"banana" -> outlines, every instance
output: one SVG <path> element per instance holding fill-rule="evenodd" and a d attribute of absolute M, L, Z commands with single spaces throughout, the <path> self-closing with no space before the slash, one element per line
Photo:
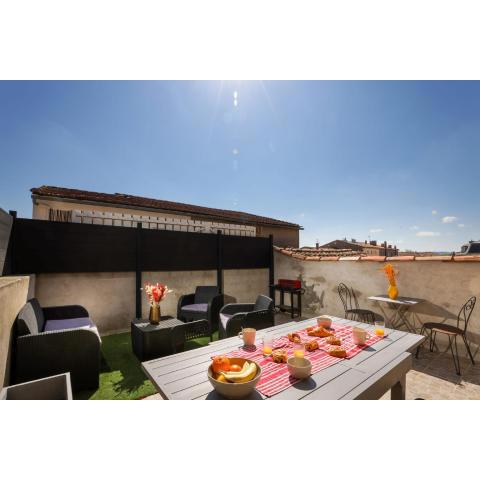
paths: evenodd
<path fill-rule="evenodd" d="M 222 372 L 225 377 L 227 381 L 235 383 L 241 383 L 246 382 L 254 378 L 257 372 L 257 368 L 255 363 L 251 362 L 245 362 L 244 367 L 241 372 Z"/>

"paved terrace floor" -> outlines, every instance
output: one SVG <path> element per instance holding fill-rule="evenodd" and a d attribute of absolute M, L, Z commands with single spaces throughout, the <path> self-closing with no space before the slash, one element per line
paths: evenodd
<path fill-rule="evenodd" d="M 422 348 L 418 359 L 413 358 L 413 368 L 407 375 L 407 384 L 406 399 L 443 400 L 455 400 L 480 399 L 480 359 L 476 365 L 472 365 L 468 359 L 461 359 L 461 376 L 456 374 L 451 354 L 450 352 L 429 352 L 428 348 Z M 291 322 L 290 316 L 283 314 L 276 314 L 275 325 Z M 160 394 L 156 394 L 146 398 L 145 400 L 161 400 Z M 385 400 L 390 398 L 390 391 L 380 399 Z M 311 316 L 306 316 L 301 319 L 311 318 Z"/>

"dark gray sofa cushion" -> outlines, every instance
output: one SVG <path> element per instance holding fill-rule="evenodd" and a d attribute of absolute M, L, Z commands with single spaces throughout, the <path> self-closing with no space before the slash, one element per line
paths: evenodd
<path fill-rule="evenodd" d="M 215 296 L 219 294 L 219 287 L 215 286 L 197 286 L 195 293 L 195 304 L 209 303 Z"/>
<path fill-rule="evenodd" d="M 264 295 L 258 295 L 254 306 L 253 311 L 267 310 L 271 310 L 273 307 L 273 300 L 270 298 Z"/>
<path fill-rule="evenodd" d="M 45 321 L 42 309 L 37 299 L 34 298 L 29 300 L 20 311 L 18 315 L 17 328 L 17 334 L 19 335 L 38 334 L 44 330 Z"/>

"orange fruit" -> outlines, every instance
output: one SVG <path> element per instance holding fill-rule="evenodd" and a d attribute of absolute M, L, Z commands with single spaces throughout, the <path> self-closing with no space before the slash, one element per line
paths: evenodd
<path fill-rule="evenodd" d="M 230 371 L 233 372 L 240 372 L 242 369 L 243 368 L 239 366 L 241 365 L 233 364 L 231 364 L 230 367 Z"/>
<path fill-rule="evenodd" d="M 230 361 L 228 357 L 222 356 L 215 356 L 217 357 L 213 357 L 212 368 L 213 373 L 218 373 L 222 371 L 229 371 L 230 369 Z"/>

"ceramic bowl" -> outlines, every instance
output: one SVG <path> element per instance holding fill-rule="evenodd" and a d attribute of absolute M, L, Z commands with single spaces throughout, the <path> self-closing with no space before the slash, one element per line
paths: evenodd
<path fill-rule="evenodd" d="M 319 327 L 330 328 L 332 323 L 332 321 L 330 317 L 324 316 L 319 316 L 321 317 L 317 317 L 317 324 Z"/>
<path fill-rule="evenodd" d="M 312 366 L 311 361 L 305 358 L 291 357 L 287 361 L 287 366 L 290 374 L 294 377 L 298 379 L 303 379 L 309 377 L 311 373 Z"/>
<path fill-rule="evenodd" d="M 208 378 L 216 392 L 228 399 L 239 399 L 247 397 L 253 391 L 261 376 L 262 371 L 260 366 L 257 362 L 253 362 L 257 367 L 257 372 L 254 378 L 248 382 L 240 383 L 229 383 L 217 381 L 212 375 L 211 365 L 208 369 Z M 229 358 L 231 364 L 236 364 L 242 367 L 246 360 L 242 358 Z M 251 362 L 253 361 L 249 360 L 247 361 Z"/>

